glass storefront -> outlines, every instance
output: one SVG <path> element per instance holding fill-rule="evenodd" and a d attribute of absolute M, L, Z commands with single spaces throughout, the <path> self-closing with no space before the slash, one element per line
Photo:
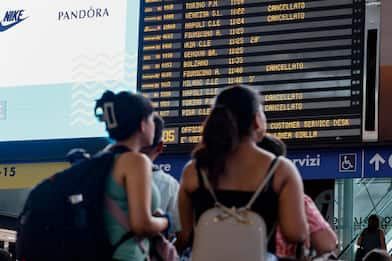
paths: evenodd
<path fill-rule="evenodd" d="M 380 219 L 380 227 L 384 230 L 388 250 L 392 249 L 392 179 L 388 178 L 374 178 L 370 179 L 347 179 L 335 181 L 334 212 L 334 217 L 328 220 L 336 230 L 339 240 L 339 249 L 344 252 L 342 256 L 343 260 L 354 260 L 354 255 L 356 248 L 356 240 L 361 231 L 367 226 L 367 218 L 372 214 L 377 214 Z"/>

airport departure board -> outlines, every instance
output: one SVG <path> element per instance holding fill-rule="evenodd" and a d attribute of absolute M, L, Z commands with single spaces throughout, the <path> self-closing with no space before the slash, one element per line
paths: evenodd
<path fill-rule="evenodd" d="M 221 89 L 229 85 L 240 84 L 249 85 L 260 93 L 268 121 L 268 130 L 292 146 L 303 147 L 339 143 L 353 143 L 361 141 L 362 134 L 363 65 L 365 0 L 313 0 L 301 1 L 251 0 L 211 0 L 207 1 L 181 0 L 142 0 L 140 14 L 138 70 L 138 91 L 152 100 L 155 107 L 166 123 L 164 138 L 170 152 L 186 151 L 201 140 L 202 122 L 209 113 L 215 97 Z"/>

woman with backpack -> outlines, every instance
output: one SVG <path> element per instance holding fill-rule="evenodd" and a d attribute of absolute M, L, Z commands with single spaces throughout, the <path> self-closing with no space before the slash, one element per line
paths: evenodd
<path fill-rule="evenodd" d="M 301 179 L 294 165 L 287 159 L 283 157 L 276 158 L 273 154 L 258 147 L 257 144 L 266 132 L 266 119 L 261 106 L 259 96 L 249 88 L 241 86 L 235 86 L 225 90 L 218 95 L 210 115 L 205 122 L 202 140 L 193 153 L 193 160 L 184 168 L 179 193 L 179 207 L 182 230 L 178 236 L 177 245 L 180 250 L 192 244 L 193 236 L 198 234 L 199 219 L 215 206 L 222 209 L 222 213 L 210 221 L 211 227 L 230 216 L 241 220 L 244 205 L 250 206 L 248 213 L 255 212 L 265 220 L 268 239 L 268 252 L 275 253 L 275 225 L 279 225 L 284 236 L 291 242 L 303 242 L 308 234 L 303 201 L 303 188 Z M 223 249 L 213 249 L 204 255 L 209 260 L 218 261 L 216 254 L 220 254 L 222 260 L 234 260 L 234 256 L 225 256 L 226 253 L 234 253 L 236 248 L 260 249 L 263 242 L 254 242 L 250 239 L 246 239 L 233 245 L 228 244 L 238 236 L 234 233 L 229 233 L 227 237 L 220 242 L 215 242 L 212 238 L 207 244 L 227 244 Z M 253 253 L 246 250 L 239 260 L 256 260 Z M 194 253 L 199 246 L 194 245 L 192 260 L 196 261 Z M 256 191 L 261 187 L 263 191 Z M 256 195 L 255 201 L 251 198 Z"/>
<path fill-rule="evenodd" d="M 139 239 L 158 234 L 168 228 L 168 219 L 164 217 L 157 217 L 153 215 L 160 203 L 159 189 L 152 183 L 151 171 L 152 167 L 151 162 L 144 154 L 140 153 L 141 148 L 152 145 L 154 136 L 153 107 L 150 101 L 142 96 L 127 92 L 113 93 L 107 90 L 95 105 L 96 116 L 105 123 L 110 139 L 115 141 L 114 147 L 119 146 L 128 148 L 129 152 L 118 154 L 111 172 L 106 181 L 106 193 L 110 200 L 125 213 L 133 236 L 119 245 L 113 256 L 113 260 L 132 261 L 145 260 L 148 255 L 150 243 L 148 239 Z M 105 228 L 113 245 L 119 242 L 128 231 L 108 209 L 104 209 Z"/>

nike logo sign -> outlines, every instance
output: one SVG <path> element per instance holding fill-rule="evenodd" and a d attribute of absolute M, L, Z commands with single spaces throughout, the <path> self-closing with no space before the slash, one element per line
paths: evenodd
<path fill-rule="evenodd" d="M 21 19 L 13 23 L 7 25 L 3 25 L 0 21 L 0 32 L 6 31 L 7 30 L 18 24 L 24 20 L 28 18 L 28 17 Z"/>

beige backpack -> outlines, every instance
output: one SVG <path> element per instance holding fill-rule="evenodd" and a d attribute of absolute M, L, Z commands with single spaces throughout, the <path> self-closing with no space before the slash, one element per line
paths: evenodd
<path fill-rule="evenodd" d="M 250 210 L 251 207 L 270 179 L 278 166 L 279 158 L 275 158 L 265 178 L 252 197 L 246 206 L 239 208 L 234 207 L 230 208 L 221 204 L 218 200 L 207 177 L 203 171 L 201 171 L 202 178 L 205 186 L 212 196 L 215 202 L 215 207 L 204 212 L 200 217 L 194 231 L 194 238 L 192 250 L 192 261 L 263 261 L 267 260 L 267 245 L 268 241 L 266 224 L 262 217 L 258 214 Z M 274 234 L 270 233 L 269 237 Z"/>

